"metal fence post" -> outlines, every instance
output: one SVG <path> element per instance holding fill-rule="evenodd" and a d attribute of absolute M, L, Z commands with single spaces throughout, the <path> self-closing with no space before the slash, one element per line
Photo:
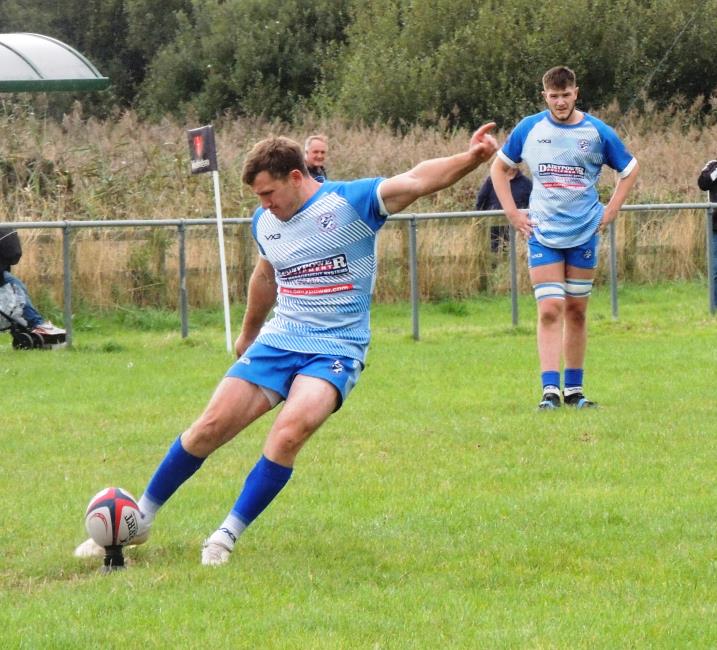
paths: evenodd
<path fill-rule="evenodd" d="M 509 244 L 511 288 L 511 299 L 512 321 L 513 328 L 517 326 L 519 321 L 518 306 L 518 289 L 517 266 L 517 241 L 515 227 L 509 226 Z"/>
<path fill-rule="evenodd" d="M 617 281 L 617 258 L 616 235 L 616 224 L 613 220 L 609 225 L 610 263 L 610 277 L 611 297 L 612 315 L 613 319 L 618 319 L 618 304 Z"/>
<path fill-rule="evenodd" d="M 66 222 L 62 229 L 63 235 L 62 245 L 63 255 L 63 283 L 64 305 L 64 328 L 66 332 L 66 347 L 72 348 L 73 327 L 72 318 L 72 293 L 71 270 L 71 228 Z"/>
<path fill-rule="evenodd" d="M 188 338 L 188 302 L 186 282 L 186 258 L 185 241 L 186 227 L 183 219 L 178 227 L 179 268 L 179 287 L 181 330 L 181 338 Z"/>
<path fill-rule="evenodd" d="M 409 231 L 409 260 L 410 282 L 412 310 L 413 339 L 419 341 L 419 314 L 418 303 L 419 299 L 418 292 L 417 253 L 417 222 L 416 218 L 412 216 L 408 223 Z"/>

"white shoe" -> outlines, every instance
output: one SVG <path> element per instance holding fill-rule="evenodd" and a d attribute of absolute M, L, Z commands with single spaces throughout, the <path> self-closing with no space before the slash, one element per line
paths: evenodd
<path fill-rule="evenodd" d="M 153 521 L 148 519 L 146 515 L 142 514 L 139 525 L 138 533 L 132 539 L 129 546 L 134 546 L 144 544 L 147 540 L 150 534 Z"/>
<path fill-rule="evenodd" d="M 237 538 L 230 531 L 225 528 L 221 528 L 214 532 L 205 542 L 202 549 L 201 563 L 205 566 L 219 566 L 227 563 Z"/>
<path fill-rule="evenodd" d="M 105 557 L 105 549 L 94 541 L 92 538 L 89 538 L 76 547 L 74 551 L 74 556 L 80 558 L 101 557 Z"/>
<path fill-rule="evenodd" d="M 50 321 L 45 321 L 34 327 L 32 331 L 36 333 L 40 334 L 44 336 L 59 336 L 67 334 L 65 330 L 56 326 Z"/>

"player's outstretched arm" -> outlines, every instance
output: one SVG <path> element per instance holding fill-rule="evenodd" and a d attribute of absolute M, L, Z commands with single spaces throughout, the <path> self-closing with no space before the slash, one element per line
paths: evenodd
<path fill-rule="evenodd" d="M 273 266 L 266 260 L 260 257 L 250 277 L 247 295 L 247 306 L 242 325 L 241 332 L 235 343 L 235 350 L 238 358 L 242 355 L 257 336 L 276 300 L 277 288 Z"/>
<path fill-rule="evenodd" d="M 451 156 L 432 159 L 420 163 L 413 169 L 385 180 L 380 186 L 381 196 L 388 213 L 396 213 L 401 211 L 420 197 L 428 195 L 453 184 L 484 162 L 488 161 L 498 148 L 497 142 L 490 132 L 496 125 L 492 122 L 482 126 L 473 134 L 467 151 Z"/>

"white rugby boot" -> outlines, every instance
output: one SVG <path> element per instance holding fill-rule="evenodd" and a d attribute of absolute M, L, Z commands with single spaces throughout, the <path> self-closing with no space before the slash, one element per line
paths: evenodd
<path fill-rule="evenodd" d="M 101 557 L 105 557 L 105 549 L 94 541 L 91 537 L 86 540 L 77 546 L 74 551 L 74 556 L 80 558 Z"/>
<path fill-rule="evenodd" d="M 219 566 L 227 563 L 236 541 L 236 536 L 226 528 L 220 528 L 213 533 L 204 543 L 202 550 L 201 561 L 202 565 L 207 566 Z"/>

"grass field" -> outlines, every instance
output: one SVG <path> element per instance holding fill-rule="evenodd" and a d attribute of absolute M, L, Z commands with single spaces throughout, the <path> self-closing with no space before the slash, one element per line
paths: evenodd
<path fill-rule="evenodd" d="M 105 485 L 120 485 L 138 495 L 171 441 L 198 414 L 230 361 L 224 349 L 221 314 L 193 314 L 189 340 L 181 341 L 175 315 L 125 313 L 123 317 L 77 315 L 73 351 L 14 352 L 5 333 L 0 340 L 0 371 L 4 401 L 1 440 L 0 647 L 9 648 L 708 648 L 717 647 L 717 455 L 715 393 L 717 322 L 707 313 L 704 288 L 696 284 L 620 288 L 620 320 L 611 320 L 608 289 L 597 290 L 592 304 L 586 384 L 600 410 L 536 413 L 539 392 L 532 298 L 521 299 L 521 326 L 510 328 L 510 303 L 505 297 L 423 306 L 420 342 L 411 341 L 408 305 L 378 306 L 373 317 L 374 339 L 365 373 L 348 403 L 308 444 L 286 489 L 241 539 L 229 565 L 217 569 L 199 566 L 200 543 L 224 517 L 260 452 L 267 420 L 254 425 L 234 442 L 218 451 L 161 511 L 148 544 L 127 551 L 128 570 L 108 576 L 98 575 L 98 562 L 73 559 L 72 548 L 83 539 L 82 517 L 88 498 Z"/>

